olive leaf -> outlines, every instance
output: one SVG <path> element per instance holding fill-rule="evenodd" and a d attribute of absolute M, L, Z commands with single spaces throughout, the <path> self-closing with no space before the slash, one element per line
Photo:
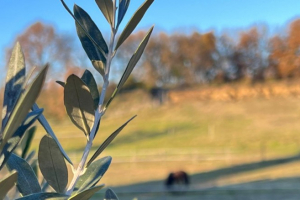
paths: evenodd
<path fill-rule="evenodd" d="M 65 82 L 60 81 L 56 81 L 56 83 L 57 83 L 63 87 L 65 87 Z"/>
<path fill-rule="evenodd" d="M 107 170 L 111 162 L 112 158 L 109 156 L 102 158 L 94 162 L 89 166 L 87 168 L 84 174 L 79 177 L 78 181 L 75 186 L 75 190 L 82 191 L 92 187 L 96 185 L 102 177 Z"/>
<path fill-rule="evenodd" d="M 38 163 L 37 159 L 35 159 L 31 161 L 31 163 L 28 162 L 30 165 L 32 169 L 37 176 L 39 175 Z"/>
<path fill-rule="evenodd" d="M 20 193 L 24 196 L 35 193 L 37 193 L 41 192 L 41 188 L 38 181 L 36 176 L 30 165 L 23 159 L 12 153 L 7 162 L 8 169 L 11 171 L 15 170 L 18 172 L 17 187 Z"/>
<path fill-rule="evenodd" d="M 146 46 L 148 42 L 154 27 L 152 26 L 151 28 L 146 35 L 131 58 L 118 84 L 112 95 L 108 101 L 105 107 L 106 108 L 108 107 L 115 96 L 119 91 L 126 81 L 134 68 L 142 55 Z"/>
<path fill-rule="evenodd" d="M 1 180 L 0 185 L 0 199 L 4 199 L 6 195 L 9 191 L 15 184 L 17 181 L 18 174 L 17 171 L 12 172 L 14 173 L 8 175 L 8 176 Z"/>
<path fill-rule="evenodd" d="M 123 129 L 128 123 L 136 117 L 136 115 L 135 115 L 115 131 L 106 139 L 96 151 L 88 162 L 86 166 L 88 167 L 101 153 L 113 140 Z"/>
<path fill-rule="evenodd" d="M 92 74 L 89 70 L 85 70 L 81 78 L 82 81 L 83 79 L 83 81 L 88 87 L 91 93 L 94 103 L 94 110 L 96 110 L 98 106 L 99 100 L 99 94 L 98 87 L 93 75 Z"/>
<path fill-rule="evenodd" d="M 13 49 L 12 54 L 9 61 L 5 87 L 3 104 L 2 115 L 2 129 L 4 128 L 7 122 L 9 116 L 12 111 L 13 107 L 17 101 L 18 98 L 21 93 L 23 84 L 24 84 L 25 80 L 25 62 L 23 53 L 20 45 L 18 41 Z M 1 132 L 0 134 L 1 138 L 2 138 Z"/>
<path fill-rule="evenodd" d="M 67 11 L 73 18 L 78 26 L 80 26 L 82 30 L 93 44 L 98 50 L 99 51 L 104 55 L 105 55 L 105 53 L 101 46 L 93 39 L 84 26 L 80 23 L 79 19 L 77 19 L 68 7 L 64 1 L 65 0 L 61 0 L 62 3 L 64 7 Z"/>
<path fill-rule="evenodd" d="M 126 13 L 130 3 L 130 0 L 119 0 L 118 16 L 117 28 L 119 26 L 123 19 Z"/>
<path fill-rule="evenodd" d="M 28 128 L 29 127 L 35 122 L 38 117 L 43 111 L 43 109 L 39 109 L 39 110 L 29 113 L 24 121 L 21 125 L 7 142 L 4 147 L 2 152 L 0 155 L 0 169 L 2 169 L 2 168 L 11 154 L 15 149 Z"/>
<path fill-rule="evenodd" d="M 121 45 L 128 37 L 133 31 L 136 27 L 140 21 L 143 17 L 147 10 L 153 2 L 155 0 L 146 0 L 142 6 L 136 11 L 130 20 L 127 24 L 123 31 L 118 39 L 117 43 L 115 47 L 115 50 L 119 48 Z"/>
<path fill-rule="evenodd" d="M 98 186 L 96 186 L 80 192 L 75 194 L 76 195 L 72 195 L 68 200 L 87 200 L 91 198 L 94 194 L 104 187 L 104 184 Z"/>
<path fill-rule="evenodd" d="M 99 94 L 98 87 L 93 75 L 92 74 L 89 70 L 85 70 L 81 78 L 88 87 L 91 93 L 92 97 L 94 101 L 94 109 L 96 110 L 98 106 L 99 100 Z M 65 82 L 60 81 L 56 81 L 56 83 L 57 83 L 63 87 L 65 87 Z M 94 65 L 94 63 L 98 63 L 97 65 L 101 63 L 103 65 L 102 61 L 92 61 Z"/>
<path fill-rule="evenodd" d="M 96 0 L 96 2 L 99 8 L 107 20 L 109 24 L 110 24 L 112 28 L 114 24 L 114 17 L 113 8 L 113 4 L 112 0 Z"/>
<path fill-rule="evenodd" d="M 85 11 L 80 7 L 76 5 L 74 5 L 74 15 L 77 20 L 75 23 L 76 23 L 76 27 L 78 36 L 85 51 L 90 60 L 100 60 L 106 63 L 106 55 L 108 52 L 108 48 L 106 43 L 100 31 L 96 25 L 86 11 Z M 91 41 L 90 36 L 97 43 L 101 49 L 101 50 L 95 45 L 93 41 Z M 84 31 L 86 29 L 87 33 Z M 82 25 L 83 27 L 79 26 Z M 90 37 L 88 37 L 89 34 Z"/>
<path fill-rule="evenodd" d="M 59 148 L 61 152 L 64 156 L 67 161 L 73 166 L 73 164 L 71 160 L 68 156 L 66 152 L 64 150 L 56 136 L 53 131 L 51 127 L 46 119 L 42 113 L 38 118 L 38 120 L 43 127 L 47 133 L 48 134 L 54 139 Z M 35 103 L 32 108 L 32 110 L 38 110 L 39 108 L 37 104 Z"/>
<path fill-rule="evenodd" d="M 105 67 L 104 63 L 100 60 L 92 60 L 92 63 L 94 67 L 102 76 L 103 77 L 105 77 Z"/>
<path fill-rule="evenodd" d="M 20 143 L 20 145 L 22 149 L 22 153 L 21 157 L 24 158 L 25 158 L 27 154 L 32 141 L 35 134 L 36 128 L 36 126 L 34 126 L 27 131 L 26 132 L 22 139 Z M 40 114 L 36 117 L 38 118 L 41 113 L 42 115 L 42 112 L 40 112 Z M 43 111 L 43 109 L 39 109 L 42 111 Z M 37 111 L 32 111 L 35 112 Z"/>
<path fill-rule="evenodd" d="M 105 195 L 105 199 L 103 200 L 118 200 L 118 197 L 117 196 L 112 189 L 111 190 L 110 188 L 106 190 Z"/>
<path fill-rule="evenodd" d="M 20 96 L 12 111 L 5 127 L 3 130 L 3 140 L 0 145 L 0 151 L 1 153 L 3 148 L 7 142 L 12 136 L 24 120 L 30 109 L 36 100 L 40 92 L 45 79 L 46 74 L 48 67 L 48 65 L 46 65 L 33 81 L 30 85 L 25 88 L 25 90 Z"/>
<path fill-rule="evenodd" d="M 55 200 L 66 200 L 68 199 L 68 195 L 63 194 L 55 193 L 39 192 L 41 193 L 37 193 L 29 195 L 16 199 L 17 200 L 44 200 L 48 199 Z"/>
<path fill-rule="evenodd" d="M 54 140 L 46 134 L 41 140 L 40 142 L 38 156 L 38 161 L 40 169 L 45 179 L 46 179 L 50 186 L 52 186 L 56 192 L 61 193 L 63 193 L 67 185 L 68 181 L 68 172 L 66 164 L 63 156 L 58 146 Z"/>
<path fill-rule="evenodd" d="M 88 136 L 92 127 L 94 123 L 94 101 L 91 94 L 89 89 L 81 79 L 75 75 L 70 75 L 67 80 L 66 84 L 64 88 L 64 103 L 68 114 L 71 120 L 79 129 L 83 131 L 86 136 Z"/>

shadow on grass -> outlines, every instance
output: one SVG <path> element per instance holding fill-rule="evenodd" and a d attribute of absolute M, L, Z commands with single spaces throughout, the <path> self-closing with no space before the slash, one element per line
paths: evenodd
<path fill-rule="evenodd" d="M 148 131 L 138 132 L 134 132 L 129 135 L 124 135 L 126 136 L 120 135 L 108 146 L 108 148 L 112 148 L 116 146 L 118 147 L 119 146 L 125 144 L 131 144 L 139 141 L 143 141 L 148 139 L 149 138 L 155 138 L 159 137 L 163 135 L 164 137 L 169 132 L 165 130 L 162 131 Z M 73 152 L 77 153 L 81 153 L 84 147 L 73 147 L 72 150 Z M 97 150 L 100 147 L 95 145 L 92 148 L 93 151 Z"/>
<path fill-rule="evenodd" d="M 300 161 L 300 154 L 296 154 L 298 155 L 293 156 L 275 159 L 264 161 L 250 163 L 238 165 L 233 166 L 219 169 L 201 173 L 195 174 L 190 175 L 191 181 L 191 190 L 200 191 L 205 191 L 209 189 L 205 184 L 219 179 L 228 176 L 232 176 L 236 174 L 248 172 L 262 169 L 275 166 L 289 163 L 293 162 Z M 125 186 L 120 186 L 114 188 L 117 193 L 139 193 L 164 192 L 166 191 L 164 185 L 164 180 L 155 180 L 157 181 L 152 181 L 139 183 Z M 300 193 L 300 188 L 299 191 Z"/>
<path fill-rule="evenodd" d="M 235 174 L 247 172 L 261 169 L 271 167 L 278 165 L 285 164 L 293 162 L 300 161 L 300 154 L 298 154 L 293 156 L 287 157 L 274 159 L 263 161 L 244 164 L 238 165 L 233 166 L 219 169 L 192 175 L 192 181 L 195 183 L 205 182 L 215 180 L 225 176 L 233 175 Z"/>
<path fill-rule="evenodd" d="M 115 146 L 119 146 L 123 144 L 127 144 L 134 143 L 140 141 L 145 141 L 149 138 L 151 138 L 151 139 L 159 137 L 166 134 L 168 132 L 163 130 L 164 131 L 150 131 L 134 132 L 129 135 L 119 135 L 119 137 L 115 139 L 116 140 L 112 142 L 109 147 L 111 148 Z"/>
<path fill-rule="evenodd" d="M 175 134 L 186 131 L 188 128 L 182 127 L 179 127 L 181 126 L 170 129 L 166 129 L 158 131 L 148 130 L 150 131 L 136 131 L 131 133 L 127 135 L 124 135 L 120 134 L 109 146 L 109 148 L 111 148 L 115 146 L 119 146 L 125 144 L 131 144 L 135 143 L 139 141 L 148 141 L 146 140 L 150 138 L 152 139 L 162 137 L 171 136 L 174 134 Z"/>

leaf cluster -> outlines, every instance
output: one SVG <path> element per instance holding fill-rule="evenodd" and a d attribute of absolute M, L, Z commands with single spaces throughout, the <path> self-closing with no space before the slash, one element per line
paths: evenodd
<path fill-rule="evenodd" d="M 110 156 L 97 159 L 103 151 L 135 116 L 130 119 L 112 133 L 97 149 L 88 161 L 87 159 L 96 135 L 100 128 L 100 122 L 108 107 L 128 78 L 139 60 L 149 40 L 153 27 L 148 32 L 132 56 L 113 94 L 106 103 L 104 101 L 109 81 L 110 68 L 112 60 L 118 49 L 134 30 L 154 0 L 146 0 L 134 14 L 114 44 L 119 26 L 123 19 L 131 0 L 119 0 L 116 6 L 117 0 L 96 0 L 97 5 L 109 24 L 112 32 L 109 45 L 104 39 L 102 33 L 86 11 L 77 5 L 75 5 L 72 13 L 63 0 L 60 1 L 74 19 L 78 37 L 91 63 L 104 80 L 102 91 L 98 90 L 97 81 L 89 70 L 85 70 L 82 76 L 70 75 L 65 82 L 57 81 L 64 89 L 64 104 L 68 115 L 73 124 L 84 134 L 87 142 L 81 161 L 76 169 L 68 155 L 64 150 L 50 125 L 43 114 L 43 110 L 35 102 L 42 88 L 49 65 L 44 66 L 34 78 L 31 71 L 26 75 L 26 70 L 23 52 L 18 42 L 13 49 L 7 72 L 2 117 L 2 127 L 0 131 L 0 170 L 5 166 L 11 173 L 0 182 L 0 199 L 7 198 L 11 188 L 16 184 L 18 199 L 26 200 L 37 199 L 63 199 L 82 200 L 91 198 L 96 192 L 103 188 L 103 184 L 97 185 L 109 167 L 112 160 Z M 35 129 L 33 125 L 37 120 L 47 132 L 40 141 L 37 158 L 35 158 L 36 151 L 29 151 L 31 143 L 35 133 Z M 105 199 L 118 199 L 116 194 L 109 188 L 105 194 Z M 73 180 L 68 185 L 69 173 L 66 165 L 70 165 L 73 170 Z M 37 176 L 38 167 L 42 174 L 40 180 Z"/>

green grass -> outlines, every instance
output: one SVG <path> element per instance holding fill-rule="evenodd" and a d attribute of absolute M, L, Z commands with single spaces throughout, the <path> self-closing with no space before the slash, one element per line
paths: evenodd
<path fill-rule="evenodd" d="M 199 102 L 190 100 L 179 104 L 175 104 L 169 103 L 162 106 L 151 106 L 149 100 L 144 107 L 141 104 L 146 101 L 136 102 L 123 102 L 119 99 L 108 111 L 101 124 L 101 127 L 94 145 L 97 146 L 112 132 L 120 126 L 133 115 L 138 114 L 138 117 L 129 124 L 108 148 L 108 150 L 135 150 L 165 148 L 185 148 L 216 152 L 227 150 L 234 152 L 249 154 L 260 151 L 262 145 L 271 154 L 289 154 L 298 152 L 300 148 L 300 117 L 300 101 L 296 98 L 288 98 L 260 99 L 255 99 L 239 102 Z M 82 149 L 85 144 L 83 134 L 74 126 L 68 121 L 61 123 L 50 121 L 58 137 L 61 137 L 62 143 L 68 151 L 78 151 Z M 43 130 L 39 129 L 39 136 Z"/>
<path fill-rule="evenodd" d="M 214 101 L 197 101 L 189 99 L 180 103 L 170 103 L 160 106 L 153 104 L 144 93 L 122 95 L 110 107 L 102 121 L 100 130 L 94 143 L 94 150 L 116 129 L 137 113 L 137 118 L 130 122 L 108 148 L 104 151 L 103 155 L 113 155 L 113 162 L 108 173 L 102 180 L 106 183 L 116 185 L 164 178 L 170 170 L 184 169 L 191 173 L 207 171 L 236 164 L 295 154 L 300 152 L 300 99 L 293 97 L 265 99 L 258 98 L 241 101 L 218 102 Z M 85 136 L 68 120 L 59 123 L 49 120 L 54 130 L 64 147 L 69 153 L 75 163 L 80 159 L 85 143 Z M 36 149 L 40 137 L 45 133 L 40 127 L 34 144 Z"/>

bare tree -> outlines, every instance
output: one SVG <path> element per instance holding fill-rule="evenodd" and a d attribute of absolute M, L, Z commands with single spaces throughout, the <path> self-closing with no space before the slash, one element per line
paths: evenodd
<path fill-rule="evenodd" d="M 266 29 L 264 29 L 264 28 L 260 30 L 256 27 L 252 27 L 249 31 L 241 33 L 239 42 L 237 48 L 240 53 L 242 57 L 243 63 L 243 65 L 246 65 L 247 67 L 248 72 L 252 80 L 252 82 L 263 81 L 264 81 L 265 77 L 265 71 L 268 66 L 268 54 L 266 38 Z"/>

